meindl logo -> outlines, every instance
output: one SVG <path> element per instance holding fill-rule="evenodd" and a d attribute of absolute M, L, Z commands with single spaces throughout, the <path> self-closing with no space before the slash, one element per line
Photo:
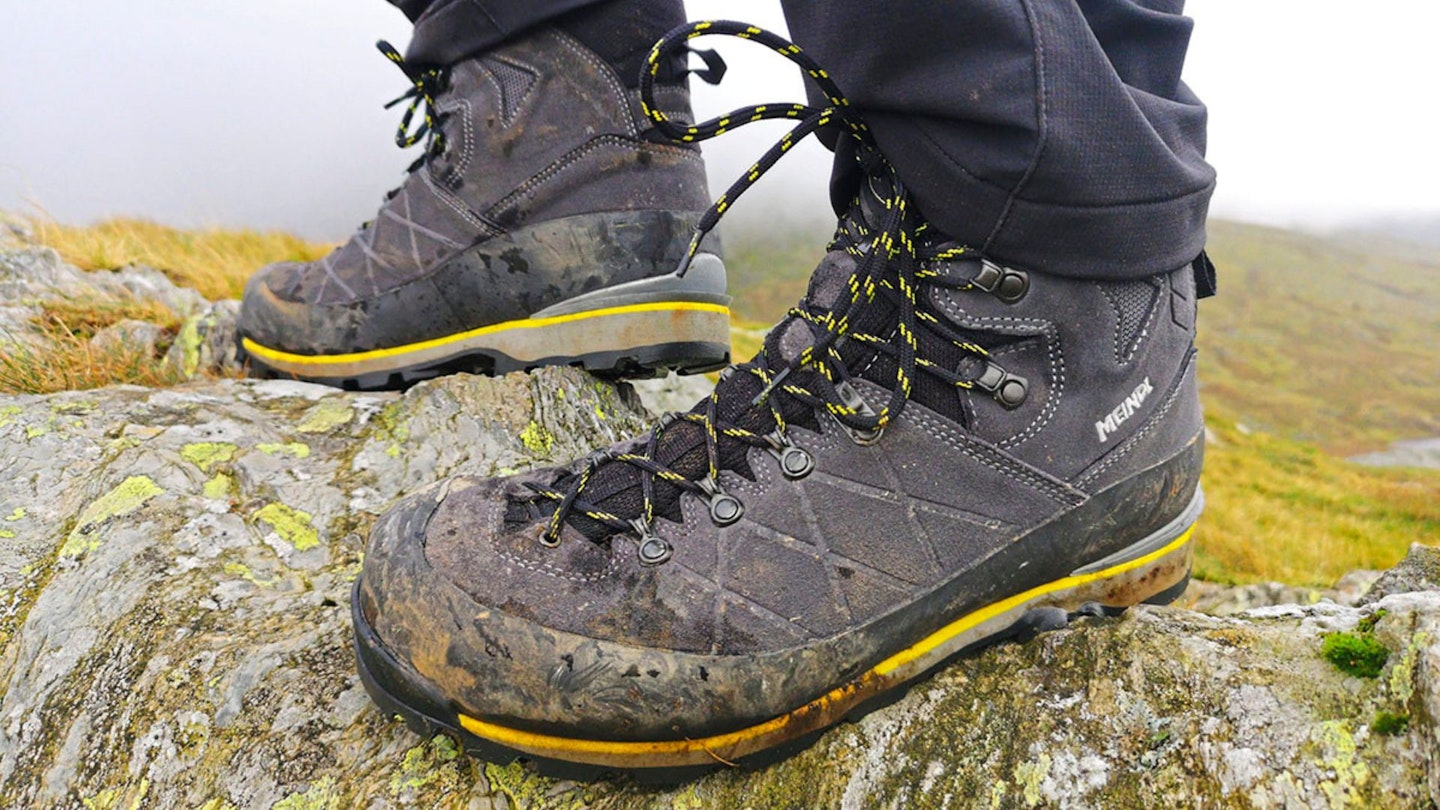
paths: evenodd
<path fill-rule="evenodd" d="M 1135 388 L 1133 392 L 1102 420 L 1095 423 L 1099 439 L 1102 443 L 1139 409 L 1147 396 L 1153 389 L 1148 376 Z"/>

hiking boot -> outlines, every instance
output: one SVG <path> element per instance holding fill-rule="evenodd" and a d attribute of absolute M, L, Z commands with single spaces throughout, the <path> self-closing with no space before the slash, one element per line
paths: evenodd
<path fill-rule="evenodd" d="M 695 146 L 665 143 L 613 69 L 579 41 L 560 29 L 547 29 L 444 69 L 419 70 L 382 42 L 382 49 L 415 83 L 397 142 L 404 146 L 426 138 L 426 152 L 381 210 L 346 243 L 318 262 L 273 264 L 257 273 L 246 287 L 239 322 L 240 342 L 252 368 L 265 373 L 352 388 L 395 387 L 450 371 L 500 373 L 552 364 L 578 365 L 599 373 L 647 376 L 672 368 L 688 372 L 718 368 L 728 361 L 729 328 L 724 266 L 713 251 L 705 250 L 683 275 L 675 271 L 709 199 L 701 157 Z M 689 95 L 682 81 L 664 87 L 655 104 L 669 116 L 688 121 Z M 406 131 L 422 102 L 424 123 Z"/>
<path fill-rule="evenodd" d="M 1175 599 L 1188 583 L 1203 443 L 1193 344 L 1197 293 L 1193 267 L 1160 268 L 1148 279 L 1101 282 L 1058 277 L 984 257 L 927 228 L 883 156 L 863 140 L 856 159 L 865 175 L 799 305 L 771 332 L 757 357 L 722 374 L 713 394 L 685 413 L 666 415 L 651 432 L 570 465 L 503 479 L 457 478 L 409 495 L 376 522 L 352 602 L 361 679 L 376 702 L 424 735 L 445 731 L 488 760 L 528 757 L 552 772 L 586 776 L 613 767 L 664 780 L 723 763 L 762 763 L 845 717 L 863 711 L 964 649 L 1140 603 Z"/>

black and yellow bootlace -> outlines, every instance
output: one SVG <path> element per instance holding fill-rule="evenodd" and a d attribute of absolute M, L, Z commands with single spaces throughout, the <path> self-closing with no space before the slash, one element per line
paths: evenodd
<path fill-rule="evenodd" d="M 733 524 L 745 511 L 742 503 L 719 486 L 723 440 L 769 451 L 786 477 L 800 479 L 815 469 L 815 459 L 789 439 L 784 405 L 797 403 L 829 413 L 857 442 L 876 442 L 912 397 L 915 374 L 921 370 L 959 388 L 990 385 L 984 374 L 967 376 L 919 355 L 918 329 L 971 357 L 986 358 L 989 352 L 919 306 L 920 289 L 925 285 L 977 289 L 976 278 L 955 278 L 932 268 L 974 254 L 963 246 L 933 246 L 901 180 L 879 152 L 865 124 L 826 72 L 793 43 L 758 27 L 726 20 L 691 23 L 668 34 L 651 50 L 640 88 L 644 112 L 664 135 L 680 143 L 696 143 L 761 120 L 790 119 L 799 122 L 713 203 L 700 221 L 681 271 L 698 249 L 701 241 L 737 199 L 803 138 L 832 124 L 855 141 L 857 159 L 871 180 L 866 190 L 884 211 L 877 229 L 859 215 L 844 218 L 830 249 L 844 249 L 858 262 L 846 285 L 849 295 L 828 309 L 802 301 L 776 329 L 802 322 L 809 327 L 813 341 L 789 360 L 772 356 L 768 345 L 753 360 L 727 368 L 708 399 L 689 412 L 665 415 L 638 451 L 592 454 L 577 471 L 550 486 L 527 482 L 535 501 L 556 504 L 539 541 L 557 546 L 564 523 L 581 517 L 614 533 L 638 536 L 640 562 L 651 565 L 667 561 L 672 546 L 653 531 L 658 481 L 705 500 L 717 525 Z M 795 103 L 754 105 L 693 125 L 676 124 L 659 111 L 652 94 L 663 59 L 687 47 L 690 40 L 707 35 L 729 35 L 763 44 L 798 65 L 830 102 L 823 108 Z M 639 469 L 642 505 L 638 515 L 620 515 L 585 500 L 585 493 L 601 467 L 615 462 Z M 858 394 L 841 348 L 852 342 L 888 359 L 895 369 L 888 402 L 876 410 Z M 664 434 L 679 423 L 692 423 L 703 432 L 706 461 L 702 475 L 687 475 L 656 459 Z M 719 417 L 723 398 L 748 395 L 751 409 L 767 411 L 772 428 L 762 432 Z M 855 326 L 867 306 L 888 306 L 895 313 L 881 333 Z M 735 386 L 735 377 L 752 376 L 758 385 Z"/>
<path fill-rule="evenodd" d="M 412 83 L 412 87 L 405 93 L 386 104 L 386 109 L 408 101 L 395 136 L 397 146 L 407 148 L 419 142 L 428 135 L 431 140 L 425 152 L 434 153 L 443 149 L 444 137 L 439 125 L 436 97 L 444 88 L 448 79 L 446 70 L 442 68 L 422 68 L 407 62 L 398 50 L 387 41 L 381 40 L 376 43 L 377 49 L 390 61 L 398 67 Z M 417 111 L 421 113 L 421 121 L 411 129 Z"/>

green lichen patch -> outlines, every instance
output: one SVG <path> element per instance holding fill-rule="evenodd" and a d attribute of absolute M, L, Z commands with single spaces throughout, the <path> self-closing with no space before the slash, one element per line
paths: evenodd
<path fill-rule="evenodd" d="M 373 417 L 374 435 L 378 441 L 389 442 L 384 452 L 389 458 L 398 458 L 400 454 L 400 446 L 409 439 L 410 431 L 406 421 L 407 417 L 402 401 L 396 401 L 388 404 Z"/>
<path fill-rule="evenodd" d="M 1356 632 L 1362 634 L 1372 633 L 1377 625 L 1384 617 L 1388 615 L 1388 611 L 1384 609 L 1380 609 L 1363 618 L 1357 623 Z"/>
<path fill-rule="evenodd" d="M 427 796 L 432 799 L 439 795 L 449 793 L 462 786 L 460 751 L 452 739 L 444 735 L 436 735 L 429 743 L 416 746 L 407 751 L 398 769 L 391 779 L 389 789 L 391 795 L 397 797 L 404 793 L 425 790 Z"/>
<path fill-rule="evenodd" d="M 333 810 L 340 806 L 340 798 L 334 777 L 327 776 L 313 782 L 305 791 L 289 795 L 274 804 L 271 810 Z"/>
<path fill-rule="evenodd" d="M 296 459 L 304 459 L 309 457 L 311 453 L 311 448 L 303 442 L 290 442 L 286 443 L 260 443 L 255 448 L 266 455 L 288 455 Z"/>
<path fill-rule="evenodd" d="M 3 519 L 8 522 L 13 522 L 24 518 L 28 512 L 22 507 L 17 507 L 8 515 Z"/>
<path fill-rule="evenodd" d="M 331 431 L 354 420 L 354 410 L 342 400 L 338 398 L 326 398 L 319 402 L 296 427 L 298 431 L 306 433 L 323 433 Z"/>
<path fill-rule="evenodd" d="M 9 405 L 0 407 L 0 428 L 6 427 L 12 423 L 14 417 L 22 413 L 23 409 L 19 406 Z"/>
<path fill-rule="evenodd" d="M 1312 734 L 1312 742 L 1318 746 L 1320 762 L 1332 778 L 1320 781 L 1318 787 L 1327 798 L 1331 806 L 1367 806 L 1364 800 L 1365 790 L 1373 775 L 1369 767 L 1359 755 L 1360 751 L 1359 745 L 1347 721 L 1328 721 L 1320 724 Z"/>
<path fill-rule="evenodd" d="M 1416 670 L 1421 654 L 1431 646 L 1433 639 L 1429 633 L 1421 632 L 1414 634 L 1402 652 L 1400 658 L 1393 667 L 1388 678 L 1388 685 L 1391 697 L 1404 707 L 1409 704 L 1415 693 Z"/>
<path fill-rule="evenodd" d="M 228 500 L 235 489 L 235 481 L 233 477 L 224 473 L 217 473 L 203 485 L 202 491 L 205 497 L 214 500 Z"/>
<path fill-rule="evenodd" d="M 548 455 L 552 450 L 554 443 L 554 437 L 550 431 L 533 419 L 520 434 L 520 438 L 525 447 L 531 452 L 538 455 Z"/>
<path fill-rule="evenodd" d="M 187 377 L 193 377 L 199 368 L 201 357 L 201 347 L 203 339 L 200 327 L 206 316 L 197 316 L 187 319 L 181 326 L 174 340 L 174 345 L 180 347 L 181 372 Z"/>
<path fill-rule="evenodd" d="M 133 513 L 154 497 L 165 492 L 148 475 L 130 476 L 119 485 L 95 500 L 84 509 L 60 550 L 59 555 L 63 558 L 76 558 L 98 549 L 102 539 L 97 530 L 105 521 Z"/>
<path fill-rule="evenodd" d="M 209 473 L 215 465 L 232 461 L 238 450 L 237 445 L 221 442 L 199 442 L 184 445 L 180 452 L 182 458 L 194 464 L 203 472 Z"/>
<path fill-rule="evenodd" d="M 279 582 L 279 578 L 265 578 L 258 575 L 248 566 L 242 563 L 232 562 L 224 565 L 223 570 L 226 574 L 239 577 L 258 587 L 265 588 L 273 587 Z"/>
<path fill-rule="evenodd" d="M 1389 736 L 1403 734 L 1408 728 L 1410 719 L 1408 715 L 1398 714 L 1383 710 L 1378 712 L 1370 725 L 1371 730 L 1379 734 Z"/>
<path fill-rule="evenodd" d="M 1344 632 L 1327 634 L 1322 645 L 1321 656 L 1347 675 L 1362 678 L 1375 678 L 1380 674 L 1389 656 L 1389 650 L 1371 634 L 1360 634 Z"/>
<path fill-rule="evenodd" d="M 312 515 L 277 502 L 266 505 L 253 514 L 256 519 L 267 524 L 286 542 L 294 547 L 296 551 L 305 551 L 320 545 L 318 533 L 311 523 Z"/>
<path fill-rule="evenodd" d="M 573 785 L 567 790 L 557 785 L 556 781 L 532 772 L 517 760 L 504 767 L 488 762 L 484 768 L 484 773 L 492 791 L 504 795 L 512 808 L 576 808 L 585 806 L 587 797 L 582 789 Z"/>

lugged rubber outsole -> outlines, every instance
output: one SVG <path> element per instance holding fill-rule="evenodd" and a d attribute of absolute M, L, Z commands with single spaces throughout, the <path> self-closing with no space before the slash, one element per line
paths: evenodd
<path fill-rule="evenodd" d="M 592 779 L 613 771 L 627 772 L 641 781 L 666 783 L 686 780 L 726 765 L 760 766 L 787 756 L 842 720 L 856 718 L 896 700 L 923 676 L 961 654 L 1002 641 L 1027 639 L 1041 632 L 1063 628 L 1079 617 L 1117 615 L 1137 603 L 1166 604 L 1180 597 L 1188 584 L 1193 554 L 1192 534 L 1203 500 L 1198 490 L 1190 506 L 1177 520 L 1131 547 L 1137 556 L 1113 555 L 1096 571 L 1094 565 L 970 612 L 884 660 L 856 678 L 807 703 L 769 721 L 724 734 L 679 740 L 613 741 L 563 737 L 502 726 L 466 715 L 406 664 L 391 654 L 364 618 L 358 597 L 359 581 L 352 602 L 355 647 L 362 683 L 382 710 L 402 717 L 410 729 L 422 735 L 449 734 L 480 759 L 503 763 L 526 758 L 542 773 L 560 778 Z"/>
<path fill-rule="evenodd" d="M 354 390 L 395 389 L 448 373 L 465 372 L 497 375 L 554 365 L 573 365 L 603 376 L 630 378 L 659 376 L 671 369 L 683 374 L 703 373 L 725 367 L 729 361 L 729 309 L 723 304 L 692 301 L 663 301 L 607 307 L 586 311 L 506 322 L 407 345 L 360 352 L 326 355 L 301 355 L 265 346 L 247 337 L 239 338 L 241 357 L 261 376 L 292 378 Z"/>

